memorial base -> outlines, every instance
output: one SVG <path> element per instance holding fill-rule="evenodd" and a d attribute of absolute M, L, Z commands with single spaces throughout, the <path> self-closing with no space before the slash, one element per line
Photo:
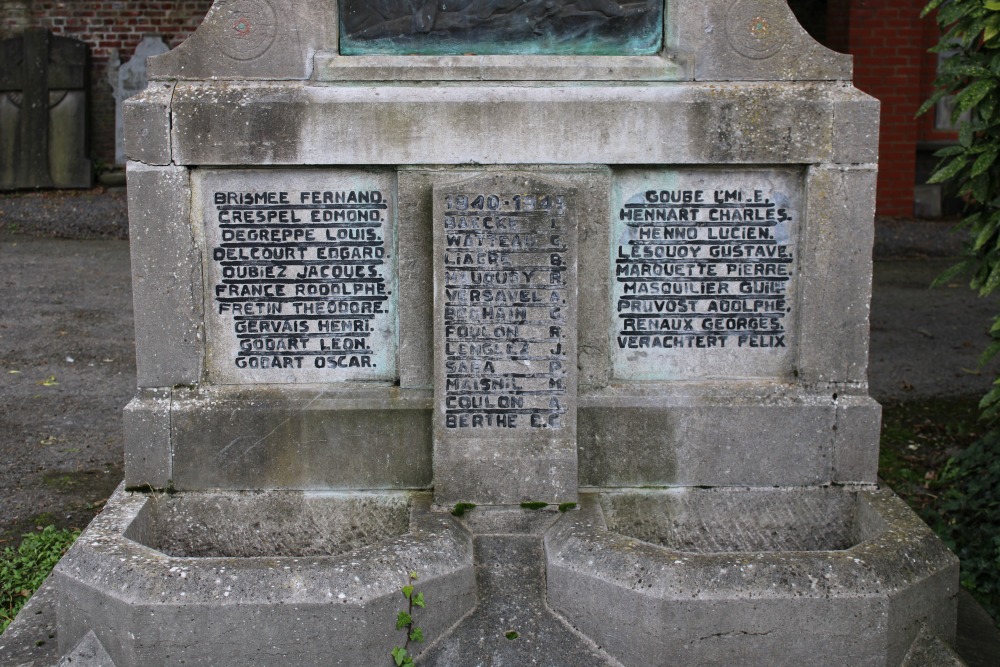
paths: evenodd
<path fill-rule="evenodd" d="M 949 654 L 944 642 L 954 641 L 959 562 L 892 492 L 861 488 L 623 490 L 582 493 L 580 508 L 561 513 L 555 508 L 477 507 L 460 518 L 430 510 L 430 494 L 388 493 L 215 492 L 157 495 L 118 492 L 55 571 L 60 597 L 58 635 L 63 654 L 81 646 L 117 665 L 380 665 L 403 636 L 395 630 L 396 612 L 406 604 L 399 592 L 411 570 L 416 572 L 428 606 L 416 614 L 428 641 L 421 664 L 455 667 L 490 656 L 496 664 L 524 664 L 525 656 L 546 656 L 551 665 L 648 665 L 665 655 L 687 664 L 935 666 L 919 656 Z"/>

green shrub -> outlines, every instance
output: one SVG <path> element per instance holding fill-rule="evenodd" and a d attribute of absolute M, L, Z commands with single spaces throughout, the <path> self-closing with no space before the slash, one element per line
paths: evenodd
<path fill-rule="evenodd" d="M 945 96 L 955 96 L 953 123 L 960 123 L 959 144 L 937 152 L 942 160 L 928 183 L 948 183 L 966 203 L 962 224 L 970 234 L 963 261 L 937 279 L 938 285 L 962 273 L 971 274 L 971 287 L 984 296 L 995 292 L 1000 286 L 1000 98 L 1000 0 L 930 0 L 922 15 L 937 11 L 936 19 L 944 34 L 932 51 L 952 54 L 943 62 L 935 82 L 936 92 L 922 107 L 920 113 L 926 112 Z M 962 560 L 962 583 L 998 619 L 1000 599 L 996 575 L 1000 562 L 1000 378 L 979 405 L 988 433 L 950 461 L 941 480 L 944 494 L 939 505 L 939 516 L 931 522 Z M 1000 314 L 989 329 L 992 341 L 983 355 L 984 362 L 1000 353 Z"/>
<path fill-rule="evenodd" d="M 943 490 L 936 505 L 936 517 L 931 518 L 931 525 L 961 560 L 961 582 L 996 620 L 1000 617 L 1000 519 L 1000 431 L 994 430 L 951 459 L 942 476 L 940 486 Z"/>
<path fill-rule="evenodd" d="M 0 632 L 5 631 L 23 605 L 44 581 L 55 565 L 79 534 L 77 530 L 59 530 L 50 525 L 40 532 L 27 534 L 17 549 L 6 547 L 0 557 Z"/>
<path fill-rule="evenodd" d="M 1000 117 L 1000 0 L 931 0 L 923 14 L 938 9 L 937 19 L 944 33 L 939 43 L 932 51 L 952 54 L 942 64 L 935 82 L 936 93 L 921 107 L 920 113 L 926 112 L 945 96 L 954 96 L 955 104 L 952 121 L 960 124 L 959 144 L 942 149 L 935 154 L 943 160 L 927 182 L 948 184 L 966 203 L 962 225 L 971 233 L 964 260 L 941 276 L 937 282 L 943 283 L 964 272 L 972 275 L 971 286 L 984 296 L 993 293 L 1000 285 Z M 1000 383 L 984 400 L 985 417 L 997 417 L 1000 406 Z M 988 359 L 1000 352 L 1000 315 L 990 331 L 994 341 L 983 355 Z"/>

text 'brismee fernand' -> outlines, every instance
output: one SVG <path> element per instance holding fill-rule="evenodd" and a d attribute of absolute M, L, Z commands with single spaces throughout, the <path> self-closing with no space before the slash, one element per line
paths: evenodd
<path fill-rule="evenodd" d="M 392 231 L 392 205 L 389 190 L 362 184 L 315 183 L 315 188 L 301 187 L 304 183 L 272 189 L 215 187 L 205 192 L 210 259 L 210 297 L 216 326 L 211 361 L 220 378 L 251 378 L 255 381 L 297 382 L 390 378 L 395 371 L 393 275 L 390 270 Z"/>

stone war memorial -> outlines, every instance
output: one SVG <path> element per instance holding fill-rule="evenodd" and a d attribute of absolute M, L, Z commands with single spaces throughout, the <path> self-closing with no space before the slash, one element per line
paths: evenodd
<path fill-rule="evenodd" d="M 406 648 L 418 665 L 796 666 L 907 667 L 953 664 L 959 561 L 877 477 L 880 406 L 868 395 L 867 362 L 879 103 L 851 86 L 852 61 L 811 41 L 782 0 L 458 0 L 452 1 L 217 0 L 202 25 L 181 47 L 148 60 L 149 87 L 124 103 L 139 391 L 125 410 L 126 480 L 56 570 L 59 647 L 76 665 L 393 665 L 393 647 Z M 413 583 L 427 606 L 411 609 L 425 641 L 406 643 L 404 586 Z"/>

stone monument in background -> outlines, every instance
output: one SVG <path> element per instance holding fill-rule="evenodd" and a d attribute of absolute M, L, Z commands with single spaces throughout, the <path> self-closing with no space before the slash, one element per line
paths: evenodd
<path fill-rule="evenodd" d="M 137 46 L 133 55 L 126 63 L 122 64 L 118 53 L 113 53 L 107 74 L 107 78 L 115 96 L 115 130 L 116 144 L 115 163 L 121 165 L 126 163 L 122 106 L 124 101 L 145 89 L 147 82 L 146 61 L 148 57 L 165 53 L 170 50 L 160 35 L 145 35 Z"/>
<path fill-rule="evenodd" d="M 118 665 L 388 665 L 403 639 L 395 621 L 412 571 L 428 605 L 417 613 L 427 642 L 410 648 L 424 665 L 927 665 L 954 640 L 958 561 L 899 499 L 876 483 L 881 408 L 868 396 L 867 361 L 879 103 L 851 86 L 851 58 L 822 49 L 800 28 L 783 0 L 353 2 L 326 0 L 217 0 L 199 30 L 179 48 L 149 60 L 150 86 L 124 104 L 139 391 L 125 411 L 126 482 L 58 567 L 60 649 Z"/>
<path fill-rule="evenodd" d="M 92 184 L 92 169 L 87 154 L 86 119 L 86 79 L 87 45 L 79 40 L 56 36 L 43 29 L 28 29 L 20 36 L 0 41 L 0 190 L 43 188 L 89 188 Z"/>

